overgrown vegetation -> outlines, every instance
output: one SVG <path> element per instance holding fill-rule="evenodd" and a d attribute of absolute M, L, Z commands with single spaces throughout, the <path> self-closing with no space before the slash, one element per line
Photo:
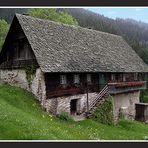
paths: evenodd
<path fill-rule="evenodd" d="M 148 103 L 148 87 L 146 90 L 142 90 L 140 96 L 140 102 L 147 103 Z"/>
<path fill-rule="evenodd" d="M 95 112 L 92 114 L 91 118 L 96 121 L 104 124 L 110 125 L 114 123 L 113 116 L 113 100 L 111 96 L 109 97 L 108 97 L 102 105 L 99 105 Z"/>
<path fill-rule="evenodd" d="M 83 121 L 77 122 L 66 120 L 62 120 L 44 112 L 32 94 L 24 90 L 19 88 L 6 85 L 0 85 L 0 139 L 2 140 L 6 139 L 13 140 L 11 139 L 19 140 L 17 139 L 30 140 L 37 140 L 41 139 L 50 140 L 85 140 L 90 139 L 99 140 L 104 139 L 108 140 L 109 139 L 113 140 L 120 139 L 128 139 L 126 140 L 135 139 L 139 139 L 143 140 L 147 139 L 148 135 L 147 130 L 148 132 L 148 125 L 142 123 L 136 122 L 126 121 L 122 120 L 119 124 L 115 125 L 105 125 L 90 119 Z"/>
<path fill-rule="evenodd" d="M 33 65 L 29 66 L 24 67 L 24 69 L 26 73 L 26 78 L 28 81 L 30 87 L 31 84 L 32 79 L 33 80 L 36 70 L 36 67 Z"/>

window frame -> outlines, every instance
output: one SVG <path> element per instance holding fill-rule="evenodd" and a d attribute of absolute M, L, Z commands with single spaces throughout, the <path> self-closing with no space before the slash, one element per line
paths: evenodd
<path fill-rule="evenodd" d="M 80 75 L 78 74 L 74 74 L 73 77 L 73 83 L 76 84 L 80 84 Z"/>
<path fill-rule="evenodd" d="M 62 85 L 66 85 L 67 83 L 67 76 L 63 74 L 61 75 L 60 76 L 60 84 Z"/>
<path fill-rule="evenodd" d="M 87 80 L 87 83 L 91 84 L 92 82 L 92 75 L 91 74 L 87 74 L 86 76 Z"/>

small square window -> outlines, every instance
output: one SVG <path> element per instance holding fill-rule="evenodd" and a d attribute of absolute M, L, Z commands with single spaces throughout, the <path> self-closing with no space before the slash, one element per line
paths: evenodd
<path fill-rule="evenodd" d="M 78 74 L 75 74 L 74 77 L 74 84 L 79 84 L 80 82 L 80 78 Z"/>
<path fill-rule="evenodd" d="M 66 75 L 60 75 L 60 84 L 65 85 L 67 82 Z"/>
<path fill-rule="evenodd" d="M 115 74 L 111 74 L 111 80 L 114 81 L 116 80 L 116 78 Z"/>
<path fill-rule="evenodd" d="M 87 74 L 87 82 L 90 83 L 91 83 L 91 74 Z"/>

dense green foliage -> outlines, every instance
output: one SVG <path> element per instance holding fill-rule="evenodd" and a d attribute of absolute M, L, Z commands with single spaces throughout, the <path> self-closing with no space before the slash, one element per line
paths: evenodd
<path fill-rule="evenodd" d="M 137 122 L 123 121 L 116 125 L 105 125 L 92 120 L 87 120 L 78 122 L 70 121 L 66 121 L 56 118 L 51 115 L 44 112 L 39 105 L 32 94 L 24 90 L 19 88 L 6 85 L 0 85 L 0 139 L 17 139 L 30 140 L 34 139 L 57 140 L 59 139 L 64 140 L 82 140 L 93 139 L 97 140 L 110 139 L 139 139 L 143 140 L 148 138 L 148 134 L 147 133 L 148 129 L 148 125 L 141 123 Z"/>
<path fill-rule="evenodd" d="M 114 123 L 113 120 L 113 100 L 111 96 L 107 98 L 106 98 L 105 102 L 101 105 L 100 104 L 94 113 L 93 113 L 91 118 L 98 122 L 105 124 L 106 124 L 110 125 Z"/>
<path fill-rule="evenodd" d="M 25 67 L 24 68 L 24 69 L 26 73 L 26 78 L 29 84 L 29 86 L 30 86 L 33 79 L 35 75 L 36 69 L 36 67 L 32 65 L 29 66 L 29 65 Z"/>
<path fill-rule="evenodd" d="M 44 19 L 46 19 L 54 21 L 63 23 L 71 25 L 78 25 L 78 23 L 75 18 L 74 18 L 69 14 L 67 12 L 57 11 L 57 9 L 53 8 L 47 9 L 39 8 L 35 8 L 33 9 L 29 9 L 28 12 L 30 16 L 36 17 Z"/>
<path fill-rule="evenodd" d="M 147 103 L 148 103 L 148 87 L 146 90 L 142 90 L 141 93 L 140 98 L 140 102 Z"/>
<path fill-rule="evenodd" d="M 7 33 L 9 28 L 9 24 L 3 19 L 1 19 L 0 22 L 0 49 L 1 49 L 5 39 Z"/>

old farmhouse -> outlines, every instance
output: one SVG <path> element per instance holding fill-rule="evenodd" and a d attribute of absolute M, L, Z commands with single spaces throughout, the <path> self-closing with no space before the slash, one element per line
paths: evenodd
<path fill-rule="evenodd" d="M 24 88 L 32 92 L 40 102 L 43 108 L 45 108 L 47 112 L 50 112 L 56 115 L 67 111 L 69 114 L 78 116 L 91 111 L 95 108 L 96 104 L 104 100 L 107 95 L 113 95 L 114 111 L 113 110 L 115 121 L 119 118 L 120 109 L 124 109 L 127 114 L 128 118 L 135 119 L 135 104 L 139 102 L 140 89 L 146 89 L 146 82 L 140 80 L 140 74 L 148 71 L 148 66 L 143 61 L 125 41 L 121 36 L 119 36 L 90 29 L 86 29 L 81 27 L 76 27 L 41 19 L 35 18 L 25 15 L 16 14 L 14 18 L 4 44 L 0 56 L 0 79 L 1 83 L 6 83 Z"/>

